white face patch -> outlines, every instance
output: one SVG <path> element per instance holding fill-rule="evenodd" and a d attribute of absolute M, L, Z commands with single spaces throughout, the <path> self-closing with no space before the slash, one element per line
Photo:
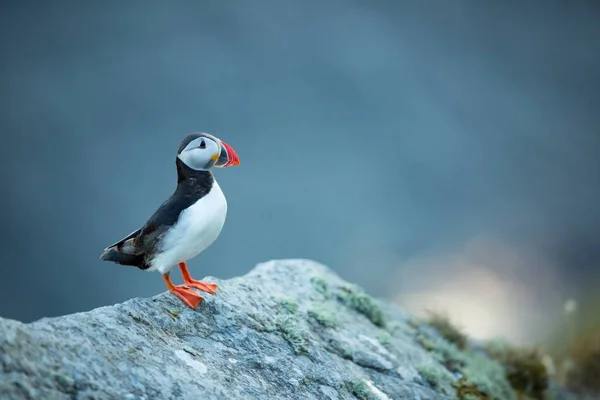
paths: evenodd
<path fill-rule="evenodd" d="M 213 139 L 205 136 L 201 136 L 193 140 L 178 154 L 178 158 L 189 167 L 195 170 L 208 170 L 213 166 L 220 153 L 220 145 Z"/>

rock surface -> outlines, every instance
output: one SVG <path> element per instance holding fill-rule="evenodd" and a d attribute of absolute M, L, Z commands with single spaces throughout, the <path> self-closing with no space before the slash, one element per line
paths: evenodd
<path fill-rule="evenodd" d="M 455 399 L 457 394 L 451 383 L 459 379 L 440 364 L 441 359 L 418 343 L 419 330 L 401 310 L 365 295 L 359 288 L 344 281 L 324 266 L 308 260 L 277 260 L 260 264 L 245 276 L 223 281 L 210 277 L 205 280 L 219 284 L 217 296 L 205 295 L 205 300 L 197 310 L 188 309 L 177 298 L 166 292 L 149 299 L 136 298 L 123 303 L 86 312 L 54 318 L 47 318 L 28 324 L 0 318 L 0 360 L 3 370 L 0 379 L 0 399 L 223 399 L 227 400 L 244 399 Z"/>

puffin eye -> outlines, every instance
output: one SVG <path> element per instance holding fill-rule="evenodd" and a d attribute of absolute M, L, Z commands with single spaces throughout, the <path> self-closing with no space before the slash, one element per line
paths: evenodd
<path fill-rule="evenodd" d="M 199 147 L 202 149 L 206 148 L 206 144 L 204 140 L 202 140 Z"/>

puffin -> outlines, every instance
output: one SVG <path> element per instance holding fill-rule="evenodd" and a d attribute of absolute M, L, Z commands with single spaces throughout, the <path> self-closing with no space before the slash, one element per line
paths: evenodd
<path fill-rule="evenodd" d="M 225 222 L 227 211 L 227 201 L 212 171 L 212 167 L 223 168 L 241 165 L 239 157 L 232 147 L 213 135 L 202 132 L 188 134 L 181 142 L 176 156 L 177 186 L 172 195 L 163 202 L 143 226 L 115 243 L 105 248 L 100 257 L 104 261 L 109 261 L 117 264 L 137 267 L 142 270 L 159 271 L 169 291 L 175 295 L 190 308 L 196 309 L 204 299 L 191 288 L 216 295 L 217 285 L 193 279 L 187 267 L 187 261 L 204 251 L 215 241 L 220 234 Z M 170 279 L 170 272 L 177 265 L 180 269 L 185 284 L 175 286 Z"/>

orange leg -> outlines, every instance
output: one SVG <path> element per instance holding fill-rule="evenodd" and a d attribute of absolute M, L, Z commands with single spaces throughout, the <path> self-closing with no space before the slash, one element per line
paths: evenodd
<path fill-rule="evenodd" d="M 193 287 L 211 294 L 216 294 L 217 288 L 217 284 L 208 283 L 197 280 L 192 279 L 189 272 L 187 267 L 186 262 L 180 262 L 179 265 L 186 286 Z"/>
<path fill-rule="evenodd" d="M 162 275 L 165 282 L 169 291 L 176 295 L 178 297 L 189 307 L 193 309 L 196 309 L 202 301 L 204 299 L 196 293 L 194 291 L 183 285 L 175 286 L 171 281 L 168 273 L 163 275 Z"/>

